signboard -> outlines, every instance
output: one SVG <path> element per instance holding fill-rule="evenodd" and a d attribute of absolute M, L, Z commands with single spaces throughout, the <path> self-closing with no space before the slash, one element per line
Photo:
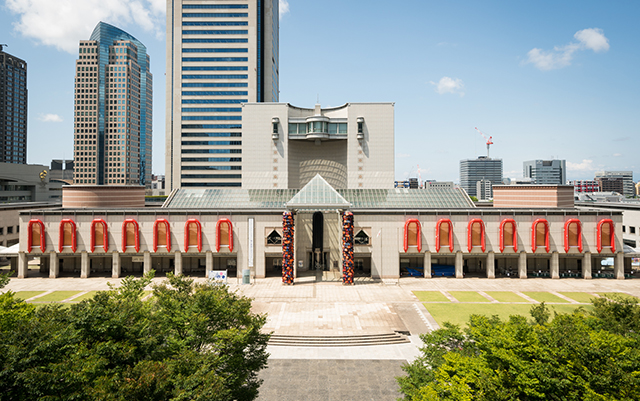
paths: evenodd
<path fill-rule="evenodd" d="M 144 257 L 142 256 L 133 256 L 132 258 L 132 262 L 135 263 L 137 262 L 140 263 L 144 262 Z"/>
<path fill-rule="evenodd" d="M 227 284 L 227 270 L 215 271 L 214 272 L 213 270 L 209 272 L 209 281 L 214 284 Z"/>

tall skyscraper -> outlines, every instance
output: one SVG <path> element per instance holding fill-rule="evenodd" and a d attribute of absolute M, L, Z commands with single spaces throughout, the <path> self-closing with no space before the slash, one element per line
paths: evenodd
<path fill-rule="evenodd" d="M 531 160 L 523 162 L 523 178 L 530 178 L 532 184 L 559 185 L 566 185 L 566 160 Z"/>
<path fill-rule="evenodd" d="M 495 159 L 484 156 L 480 156 L 476 159 L 460 160 L 460 186 L 466 191 L 469 196 L 477 196 L 477 182 L 483 180 L 488 180 L 491 185 L 498 185 L 502 183 L 503 166 L 502 159 Z M 486 187 L 488 183 L 482 184 Z"/>
<path fill-rule="evenodd" d="M 152 76 L 150 72 L 150 59 L 144 45 L 128 33 L 101 21 L 94 30 L 89 40 L 80 42 L 78 59 L 76 63 L 74 127 L 74 184 L 113 185 L 144 185 L 150 188 L 152 169 Z"/>
<path fill-rule="evenodd" d="M 13 163 L 26 164 L 27 126 L 27 62 L 2 51 L 4 46 L 0 45 L 0 163 Z"/>
<path fill-rule="evenodd" d="M 279 29 L 278 0 L 175 0 L 168 3 L 167 18 L 167 34 L 166 177 L 167 191 L 181 187 L 213 188 L 218 187 L 240 187 L 242 182 L 242 130 L 241 103 L 278 102 L 279 92 L 278 33 Z"/>

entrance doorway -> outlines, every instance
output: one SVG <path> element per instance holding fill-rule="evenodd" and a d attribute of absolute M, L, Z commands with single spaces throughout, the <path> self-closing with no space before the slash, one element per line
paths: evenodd
<path fill-rule="evenodd" d="M 313 214 L 312 231 L 312 247 L 310 269 L 317 270 L 328 270 L 328 255 L 323 252 L 324 234 L 324 214 L 318 211 Z"/>

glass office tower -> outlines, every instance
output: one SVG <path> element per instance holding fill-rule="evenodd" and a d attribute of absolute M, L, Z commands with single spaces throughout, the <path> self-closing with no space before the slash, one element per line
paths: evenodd
<path fill-rule="evenodd" d="M 220 187 L 240 187 L 242 180 L 242 102 L 279 102 L 278 42 L 278 0 L 169 0 L 167 13 L 167 33 L 166 178 L 168 190 L 181 187 L 215 188 Z"/>
<path fill-rule="evenodd" d="M 80 42 L 78 59 L 76 63 L 74 128 L 74 153 L 75 159 L 74 184 L 113 185 L 138 185 L 151 186 L 152 163 L 152 78 L 150 71 L 150 59 L 144 45 L 128 33 L 101 21 L 94 30 L 89 40 Z"/>
<path fill-rule="evenodd" d="M 2 45 L 0 45 L 0 163 L 9 163 L 26 164 L 27 126 L 27 63 L 22 60 L 3 51 Z"/>

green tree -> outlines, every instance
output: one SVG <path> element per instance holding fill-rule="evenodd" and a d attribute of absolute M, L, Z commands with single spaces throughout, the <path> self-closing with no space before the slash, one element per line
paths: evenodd
<path fill-rule="evenodd" d="M 266 318 L 250 312 L 250 300 L 219 286 L 198 285 L 183 277 L 169 275 L 167 282 L 153 286 L 153 298 L 143 301 L 144 290 L 154 276 L 148 275 L 140 279 L 124 278 L 120 287 L 97 293 L 95 297 L 65 309 L 57 305 L 41 307 L 18 319 L 10 330 L 5 331 L 0 349 L 0 400 L 29 399 L 60 400 L 252 400 L 257 396 L 260 383 L 256 375 L 267 363 L 266 345 L 269 336 L 260 332 Z"/>
<path fill-rule="evenodd" d="M 403 368 L 408 375 L 397 378 L 405 400 L 640 400 L 640 350 L 637 332 L 639 306 L 633 300 L 605 299 L 594 301 L 594 312 L 589 312 L 579 309 L 571 314 L 556 314 L 551 320 L 545 305 L 532 308 L 532 322 L 521 316 L 512 316 L 504 322 L 497 317 L 472 316 L 466 329 L 450 325 L 422 337 L 424 344 L 420 357 Z"/>

